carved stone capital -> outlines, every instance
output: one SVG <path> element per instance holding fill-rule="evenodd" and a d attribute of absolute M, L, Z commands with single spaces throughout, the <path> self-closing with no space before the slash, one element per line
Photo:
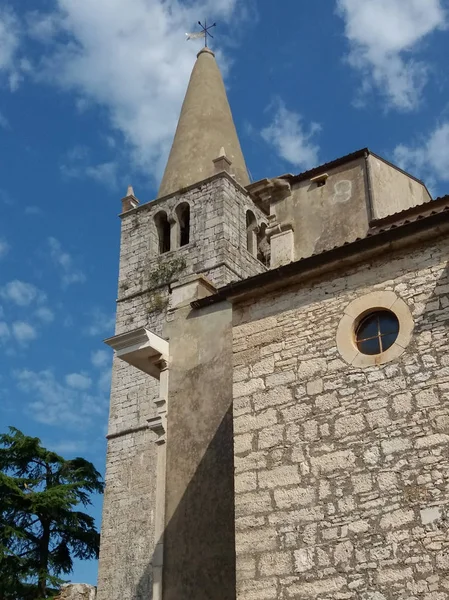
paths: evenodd
<path fill-rule="evenodd" d="M 291 185 L 287 178 L 275 178 L 271 179 L 265 179 L 258 182 L 254 183 L 247 187 L 247 189 L 257 203 L 261 204 L 267 212 L 270 205 L 286 198 L 291 195 Z"/>

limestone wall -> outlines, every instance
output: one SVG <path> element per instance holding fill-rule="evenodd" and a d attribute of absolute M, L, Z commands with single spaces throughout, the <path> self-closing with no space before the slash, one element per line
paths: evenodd
<path fill-rule="evenodd" d="M 144 293 L 155 286 L 149 277 L 160 262 L 169 262 L 175 258 L 183 257 L 186 262 L 183 274 L 200 273 L 206 274 L 215 286 L 219 287 L 233 280 L 241 279 L 265 270 L 264 266 L 246 250 L 246 210 L 251 208 L 260 222 L 265 217 L 242 188 L 235 185 L 228 175 L 221 174 L 180 194 L 145 204 L 122 215 L 122 236 L 119 281 L 119 299 L 124 302 L 135 295 Z M 186 201 L 190 206 L 190 243 L 183 247 L 174 249 L 159 256 L 157 236 L 154 218 L 158 212 L 165 211 L 170 219 L 174 221 L 176 206 Z"/>
<path fill-rule="evenodd" d="M 449 243 L 441 239 L 431 247 L 417 248 L 335 276 L 239 306 L 234 314 L 234 406 L 237 570 L 239 600 L 293 599 L 442 600 L 449 598 L 449 541 L 446 530 L 449 513 L 449 339 L 449 283 L 447 267 Z M 337 328 L 345 308 L 351 301 L 374 290 L 392 290 L 405 301 L 414 316 L 415 326 L 412 341 L 400 358 L 380 366 L 351 368 L 339 355 L 336 344 Z"/>
<path fill-rule="evenodd" d="M 106 484 L 103 506 L 97 600 L 109 600 L 114 597 L 123 600 L 146 600 L 152 596 L 152 563 L 154 547 L 154 539 L 156 460 L 155 436 L 147 427 L 147 420 L 156 414 L 154 400 L 159 397 L 159 385 L 157 381 L 133 367 L 114 357 L 113 366 L 108 431 L 108 443 L 105 480 Z M 165 312 L 150 312 L 148 295 L 142 295 L 117 304 L 116 331 L 123 332 L 145 326 L 160 335 L 165 319 Z"/>

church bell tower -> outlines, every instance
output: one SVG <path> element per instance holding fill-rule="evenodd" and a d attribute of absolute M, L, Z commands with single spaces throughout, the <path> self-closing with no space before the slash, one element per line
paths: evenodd
<path fill-rule="evenodd" d="M 265 208 L 254 203 L 246 189 L 249 177 L 215 55 L 206 47 L 198 53 L 181 112 L 177 129 L 157 198 L 141 204 L 130 187 L 122 202 L 120 262 L 115 336 L 105 342 L 115 350 L 114 356 L 108 432 L 107 462 L 97 600 L 180 600 L 186 598 L 231 600 L 235 595 L 235 569 L 232 422 L 231 310 L 216 321 L 214 311 L 192 319 L 190 302 L 229 283 L 265 271 L 268 257 L 261 252 L 258 237 L 268 223 Z"/>

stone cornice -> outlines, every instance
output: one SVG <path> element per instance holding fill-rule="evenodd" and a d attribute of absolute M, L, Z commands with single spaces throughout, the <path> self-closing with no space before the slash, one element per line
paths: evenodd
<path fill-rule="evenodd" d="M 215 174 L 196 183 L 186 187 L 171 194 L 149 201 L 119 215 L 121 219 L 125 218 L 140 211 L 147 210 L 164 203 L 171 198 L 179 197 L 190 191 L 203 186 L 218 179 L 226 179 L 233 184 L 235 188 L 246 196 L 249 196 L 248 191 L 237 182 L 230 174 L 225 171 L 220 172 Z"/>
<path fill-rule="evenodd" d="M 158 379 L 163 366 L 168 360 L 169 350 L 169 346 L 168 342 L 143 327 L 138 329 L 128 332 L 106 339 L 105 343 L 115 351 L 117 357 L 121 359 L 142 371 Z"/>

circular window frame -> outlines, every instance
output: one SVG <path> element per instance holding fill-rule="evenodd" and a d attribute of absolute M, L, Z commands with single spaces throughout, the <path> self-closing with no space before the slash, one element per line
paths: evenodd
<path fill-rule="evenodd" d="M 337 347 L 340 354 L 345 361 L 355 367 L 365 367 L 385 364 L 401 356 L 410 342 L 414 327 L 413 317 L 407 304 L 393 292 L 385 291 L 367 294 L 351 302 L 345 309 L 337 330 Z M 380 354 L 372 355 L 363 354 L 358 348 L 356 342 L 356 331 L 362 320 L 370 313 L 380 310 L 387 310 L 395 314 L 399 322 L 399 332 L 396 340 L 390 348 Z"/>

